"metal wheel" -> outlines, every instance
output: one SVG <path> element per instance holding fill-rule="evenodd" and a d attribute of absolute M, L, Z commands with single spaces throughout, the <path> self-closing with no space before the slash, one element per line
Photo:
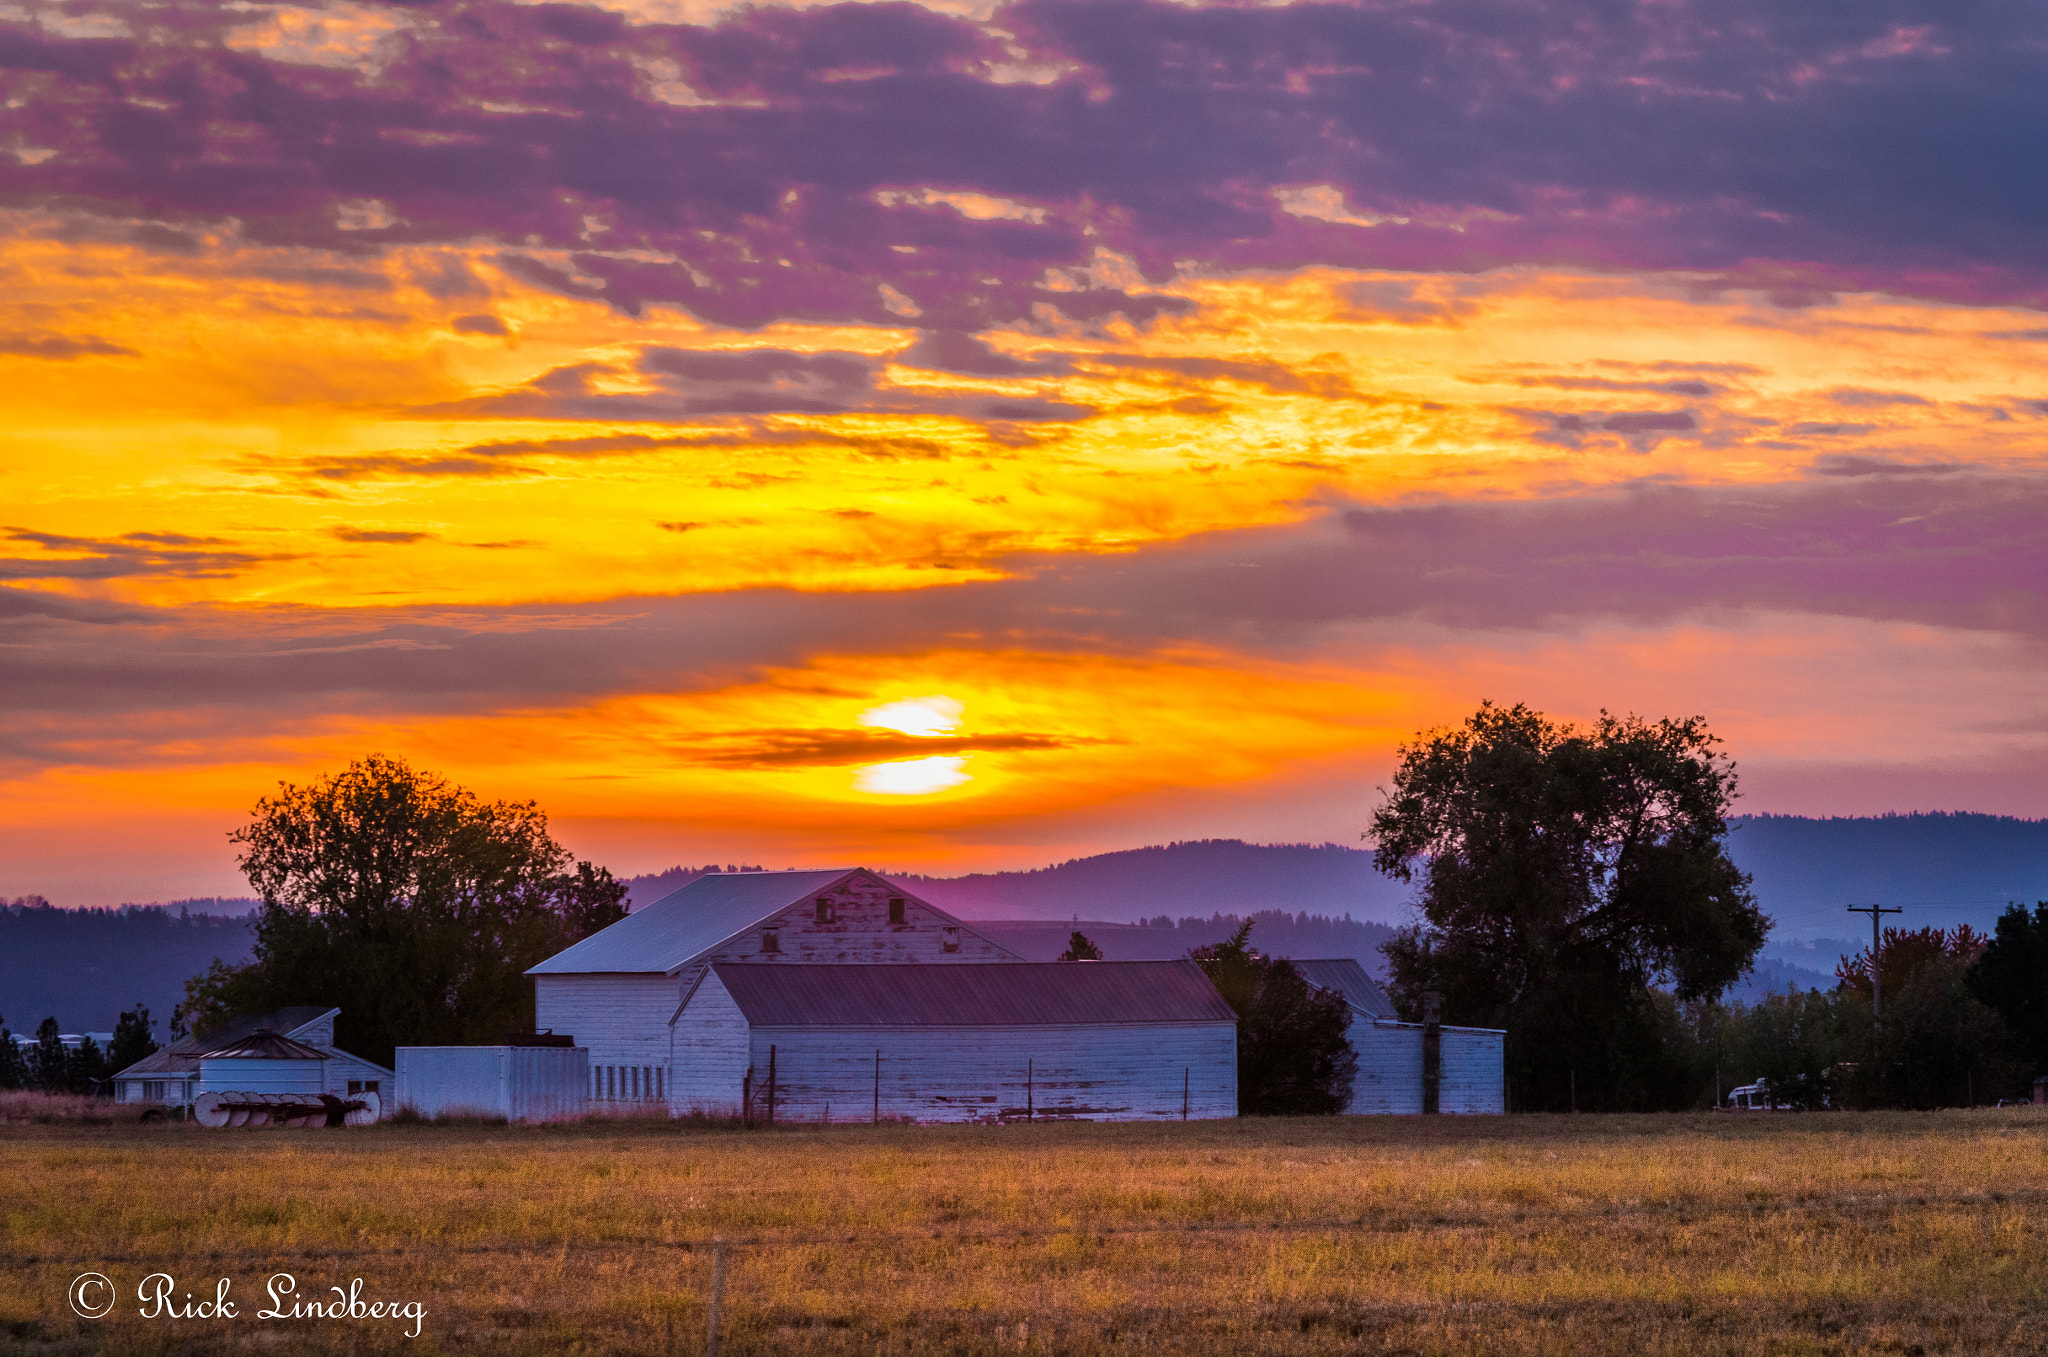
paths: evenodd
<path fill-rule="evenodd" d="M 378 1120 L 381 1113 L 381 1099 L 379 1093 L 372 1091 L 367 1091 L 353 1098 L 365 1104 L 362 1110 L 348 1112 L 344 1123 L 349 1126 L 359 1126 L 372 1124 Z"/>
<path fill-rule="evenodd" d="M 193 1105 L 193 1119 L 202 1126 L 210 1128 L 220 1128 L 228 1126 L 232 1115 L 221 1109 L 222 1096 L 216 1092 L 209 1091 L 199 1094 Z"/>

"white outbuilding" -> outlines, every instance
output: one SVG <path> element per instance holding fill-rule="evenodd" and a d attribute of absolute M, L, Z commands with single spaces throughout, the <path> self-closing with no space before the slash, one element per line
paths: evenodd
<path fill-rule="evenodd" d="M 1354 958 L 1296 960 L 1292 963 L 1310 985 L 1342 996 L 1350 1013 L 1349 1038 L 1358 1062 L 1347 1114 L 1422 1114 L 1426 1109 L 1433 1033 L 1437 1047 L 1437 1111 L 1444 1113 L 1505 1113 L 1504 1030 L 1402 1022 L 1384 991 Z"/>
<path fill-rule="evenodd" d="M 203 1087 L 202 1060 L 206 1054 L 228 1049 L 262 1031 L 320 1052 L 318 1084 L 291 1092 L 327 1093 L 348 1098 L 366 1092 L 389 1093 L 395 1071 L 340 1049 L 334 1043 L 335 1022 L 342 1010 L 329 1005 L 307 1005 L 237 1016 L 203 1034 L 182 1037 L 112 1076 L 113 1095 L 116 1101 L 189 1106 Z"/>
<path fill-rule="evenodd" d="M 532 968 L 537 1027 L 573 1033 L 588 1052 L 591 1103 L 597 1108 L 650 1103 L 682 1114 L 695 1104 L 675 1091 L 685 1072 L 677 1061 L 692 1041 L 679 1030 L 685 996 L 715 962 L 742 962 L 766 966 L 970 965 L 1022 961 L 1021 957 L 950 915 L 872 872 L 858 869 L 707 874 Z"/>
<path fill-rule="evenodd" d="M 1199 966 L 1189 961 L 1006 963 L 971 966 L 713 963 L 702 971 L 682 1003 L 672 1099 L 685 1108 L 779 1122 L 1003 1122 L 1037 1120 L 1172 1120 L 1229 1117 L 1237 1115 L 1236 1018 Z"/>

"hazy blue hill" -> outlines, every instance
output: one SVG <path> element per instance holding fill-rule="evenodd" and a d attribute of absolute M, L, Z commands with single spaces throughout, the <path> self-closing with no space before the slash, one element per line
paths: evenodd
<path fill-rule="evenodd" d="M 249 958 L 252 940 L 247 913 L 258 901 L 208 898 L 163 905 L 77 910 L 58 909 L 32 897 L 0 906 L 0 1014 L 13 1032 L 32 1033 L 44 1017 L 55 1017 L 64 1032 L 112 1031 L 118 1013 L 140 1002 L 149 1007 L 159 1041 L 164 1040 L 173 1008 L 182 1001 L 184 980 L 205 970 L 216 956 L 238 963 Z"/>
<path fill-rule="evenodd" d="M 1074 917 L 1129 921 L 1164 914 L 1174 918 L 1256 914 L 1265 909 L 1398 923 L 1412 889 L 1373 871 L 1370 853 L 1337 844 L 1251 845 L 1239 840 L 1200 840 L 1107 853 L 1035 870 L 943 878 L 888 872 L 917 894 L 965 918 L 1056 919 Z"/>
<path fill-rule="evenodd" d="M 1816 819 L 1769 815 L 1739 817 L 1729 841 L 1732 858 L 1753 876 L 1759 899 L 1778 922 L 1777 939 L 1868 936 L 1866 919 L 1845 913 L 1847 903 L 1904 905 L 1908 913 L 1886 924 L 1947 927 L 1966 922 L 1987 930 L 2007 902 L 2048 899 L 2048 821 L 1963 813 L 1922 813 L 1873 817 Z"/>
<path fill-rule="evenodd" d="M 1239 925 L 1242 916 L 1212 915 L 1206 918 L 1186 917 L 1175 920 L 1160 916 L 1138 925 L 1103 921 L 975 920 L 973 927 L 1032 961 L 1056 960 L 1068 947 L 1072 933 L 1078 930 L 1100 947 L 1106 960 L 1166 960 L 1182 958 L 1192 948 L 1226 939 Z M 1310 914 L 1263 911 L 1253 913 L 1252 943 L 1267 954 L 1301 959 L 1355 957 L 1377 976 L 1383 972 L 1379 946 L 1393 931 L 1387 924 Z"/>

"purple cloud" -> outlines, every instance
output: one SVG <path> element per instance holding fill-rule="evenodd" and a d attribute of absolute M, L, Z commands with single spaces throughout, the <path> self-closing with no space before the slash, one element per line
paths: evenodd
<path fill-rule="evenodd" d="M 1119 314 L 1139 323 L 1181 303 L 1132 288 L 1052 283 L 1047 270 L 1083 268 L 1104 247 L 1163 280 L 1182 259 L 1235 268 L 1330 264 L 1460 271 L 1511 263 L 1697 271 L 1792 307 L 1868 286 L 1966 301 L 2048 301 L 2048 184 L 2035 165 L 2048 132 L 2048 92 L 2034 55 L 2048 36 L 2044 11 L 1980 0 L 1901 0 L 1823 9 L 1741 0 L 1626 7 L 1592 4 L 1187 6 L 1156 0 L 1018 0 L 983 25 L 901 4 L 742 9 L 716 26 L 630 25 L 599 9 L 473 1 L 400 9 L 408 25 L 367 70 L 289 64 L 226 45 L 243 12 L 170 9 L 135 39 L 62 39 L 22 23 L 0 24 L 0 68 L 22 73 L 21 96 L 0 113 L 0 143 L 36 151 L 0 165 L 0 202 L 93 214 L 191 249 L 191 227 L 238 223 L 245 240 L 363 254 L 397 243 L 497 239 L 507 267 L 536 283 L 623 309 L 670 303 L 726 325 L 824 317 L 968 332 L 1051 313 L 1088 324 Z"/>

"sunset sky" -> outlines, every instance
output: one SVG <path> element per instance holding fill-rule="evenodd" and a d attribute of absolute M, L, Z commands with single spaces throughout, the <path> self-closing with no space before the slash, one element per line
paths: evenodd
<path fill-rule="evenodd" d="M 1210 5 L 1111 0 L 740 7 L 711 4 L 0 2 L 0 890 L 76 906 L 244 891 L 225 837 L 262 793 L 376 751 L 406 757 L 490 796 L 539 800 L 566 844 L 623 874 L 708 861 L 960 871 L 1024 866 L 1175 838 L 1355 842 L 1401 741 L 1495 699 L 1570 717 L 1702 714 L 1740 763 L 1744 810 L 1826 814 L 1939 808 L 2048 815 L 2048 11 L 2029 4 L 1686 0 Z"/>

